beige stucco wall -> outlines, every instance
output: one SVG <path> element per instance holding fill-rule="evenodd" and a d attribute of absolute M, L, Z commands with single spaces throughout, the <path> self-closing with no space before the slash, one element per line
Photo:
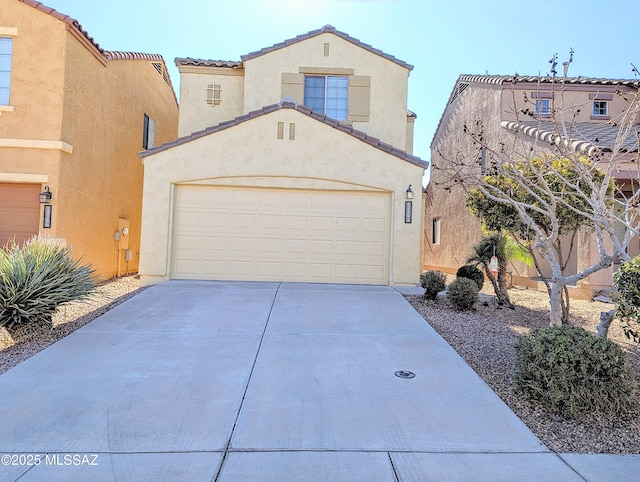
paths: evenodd
<path fill-rule="evenodd" d="M 173 190 L 177 183 L 198 184 L 241 185 L 268 187 L 314 189 L 358 189 L 390 192 L 392 201 L 390 280 L 391 284 L 417 284 L 420 271 L 420 247 L 422 228 L 418 196 L 414 201 L 413 224 L 404 224 L 405 193 L 409 184 L 420 186 L 423 168 L 386 153 L 293 109 L 284 108 L 243 123 L 155 154 L 145 158 L 142 253 L 140 271 L 146 284 L 160 282 L 170 277 Z M 296 140 L 280 140 L 276 138 L 278 122 L 296 123 Z"/>
<path fill-rule="evenodd" d="M 353 76 L 371 76 L 370 99 L 370 114 L 368 122 L 353 122 L 353 127 L 401 149 L 405 149 L 407 134 L 407 99 L 409 70 L 374 53 L 368 51 L 330 33 L 325 33 L 243 62 L 245 73 L 244 108 L 246 113 L 281 101 L 282 81 L 282 73 L 299 73 L 300 67 L 353 69 Z M 324 56 L 324 43 L 329 43 L 329 56 Z M 295 99 L 300 104 L 305 99 Z"/>
<path fill-rule="evenodd" d="M 30 147 L 7 147 L 0 145 L 0 180 L 29 182 L 36 175 L 51 189 L 53 214 L 51 229 L 40 228 L 40 233 L 64 240 L 73 246 L 74 254 L 93 264 L 101 278 L 111 277 L 119 269 L 121 275 L 126 271 L 123 252 L 121 267 L 115 267 L 116 251 L 113 235 L 120 217 L 131 219 L 129 247 L 135 253 L 128 269 L 134 273 L 138 268 L 143 167 L 137 154 L 142 148 L 143 114 L 147 114 L 156 121 L 156 144 L 177 137 L 178 108 L 172 89 L 152 66 L 151 61 L 130 60 L 99 61 L 93 50 L 87 47 L 65 29 L 67 24 L 56 18 L 15 0 L 0 3 L 0 26 L 18 28 L 19 35 L 14 40 L 12 61 L 11 102 L 15 107 L 15 112 L 3 112 L 0 121 L 0 138 L 14 138 L 30 141 Z M 43 140 L 61 144 L 63 149 L 37 147 Z"/>
<path fill-rule="evenodd" d="M 472 143 L 468 134 L 464 132 L 465 125 L 470 129 L 480 129 L 479 120 L 486 138 L 493 148 L 499 151 L 501 142 L 513 142 L 513 138 L 507 131 L 500 127 L 501 92 L 499 86 L 484 86 L 480 88 L 469 88 L 463 91 L 449 108 L 442 119 L 440 127 L 432 146 L 432 161 L 431 178 L 425 205 L 425 244 L 424 265 L 425 269 L 435 269 L 454 274 L 471 254 L 473 245 L 481 241 L 482 233 L 479 221 L 466 206 L 469 191 L 473 186 L 452 182 L 453 172 L 450 168 L 452 159 L 458 162 L 463 159 L 469 162 L 478 161 L 480 157 L 479 146 Z M 440 229 L 441 239 L 440 244 L 434 244 L 432 237 L 432 229 L 433 219 L 441 219 Z M 527 276 L 527 268 L 513 263 L 509 268 L 514 277 Z"/>
<path fill-rule="evenodd" d="M 198 66 L 179 66 L 180 76 L 180 93 L 179 136 L 184 136 L 234 118 L 243 114 L 243 107 L 244 69 L 202 67 Z M 212 106 L 206 103 L 206 93 L 208 84 L 217 84 L 221 86 L 221 101 L 219 105 Z"/>

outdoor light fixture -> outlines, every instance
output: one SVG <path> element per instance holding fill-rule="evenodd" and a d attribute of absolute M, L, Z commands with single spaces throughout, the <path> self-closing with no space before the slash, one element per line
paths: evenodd
<path fill-rule="evenodd" d="M 48 186 L 44 186 L 44 191 L 40 193 L 39 198 L 41 204 L 47 204 L 51 201 L 52 197 L 52 193 L 50 191 Z"/>
<path fill-rule="evenodd" d="M 411 183 L 406 191 L 406 199 L 410 199 L 409 200 L 414 198 L 414 194 L 411 188 Z"/>

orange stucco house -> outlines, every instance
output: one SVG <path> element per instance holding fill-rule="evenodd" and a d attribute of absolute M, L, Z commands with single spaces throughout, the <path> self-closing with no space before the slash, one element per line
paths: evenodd
<path fill-rule="evenodd" d="M 72 245 L 74 255 L 94 265 L 101 279 L 138 271 L 143 171 L 137 152 L 178 137 L 178 104 L 163 58 L 154 54 L 106 51 L 95 42 L 76 20 L 33 0 L 0 0 L 0 245 L 13 238 L 20 242 L 35 234 L 47 235 Z M 38 199 L 44 191 L 52 194 L 48 202 Z"/>

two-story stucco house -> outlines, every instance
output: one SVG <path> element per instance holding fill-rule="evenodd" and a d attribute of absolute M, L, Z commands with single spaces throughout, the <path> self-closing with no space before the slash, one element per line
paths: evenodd
<path fill-rule="evenodd" d="M 0 5 L 0 245 L 11 239 L 21 242 L 36 234 L 46 235 L 72 245 L 74 255 L 94 265 L 99 276 L 105 278 L 138 270 L 140 243 L 143 167 L 138 156 L 140 150 L 177 137 L 178 105 L 163 58 L 154 54 L 104 51 L 75 20 L 34 0 L 1 0 Z M 51 198 L 40 204 L 40 193 L 49 193 Z"/>
<path fill-rule="evenodd" d="M 413 67 L 329 26 L 243 56 L 239 62 L 180 58 L 175 60 L 181 74 L 179 140 L 142 152 L 145 168 L 141 273 L 146 284 L 171 279 L 263 280 L 374 284 L 417 284 L 421 268 L 422 223 L 420 206 L 421 182 L 427 163 L 412 155 L 414 114 L 407 110 L 408 77 Z"/>
<path fill-rule="evenodd" d="M 582 77 L 559 79 L 549 77 L 479 76 L 463 75 L 458 78 L 431 144 L 433 166 L 446 167 L 454 158 L 481 164 L 489 160 L 482 158 L 489 150 L 504 152 L 512 158 L 553 151 L 559 132 L 552 119 L 552 108 L 557 110 L 556 120 L 564 115 L 568 145 L 578 153 L 598 148 L 606 153 L 611 152 L 619 127 L 620 118 L 629 108 L 629 100 L 638 90 L 640 82 L 632 80 L 595 79 Z M 451 174 L 445 169 L 433 169 L 426 196 L 425 268 L 454 273 L 471 254 L 471 247 L 480 240 L 482 235 L 479 222 L 466 207 L 469 187 L 447 182 Z M 638 172 L 636 159 L 638 151 L 637 139 L 631 136 L 631 145 L 623 146 L 626 153 L 618 157 L 620 170 L 616 175 L 617 186 L 622 191 L 632 192 L 638 188 Z M 573 274 L 598 261 L 597 247 L 594 236 L 581 230 L 565 274 Z M 573 297 L 589 298 L 598 291 L 610 289 L 614 266 L 591 275 L 570 291 Z M 513 264 L 509 267 L 514 284 L 537 287 L 537 273 L 534 268 Z M 480 149 L 465 132 L 465 125 L 472 127 L 482 124 L 484 141 L 490 149 Z M 640 251 L 640 241 L 636 238 L 630 247 L 629 255 L 636 256 Z M 550 275 L 542 264 L 543 275 Z"/>

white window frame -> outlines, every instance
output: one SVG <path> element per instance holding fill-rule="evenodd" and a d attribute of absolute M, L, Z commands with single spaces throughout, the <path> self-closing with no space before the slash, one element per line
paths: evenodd
<path fill-rule="evenodd" d="M 8 69 L 1 69 L 0 72 L 0 77 L 6 77 L 6 86 L 4 82 L 0 83 L 0 105 L 5 106 L 10 106 L 11 73 L 12 71 L 12 61 L 13 39 L 12 37 L 1 36 L 0 38 L 0 42 L 8 44 L 9 48 L 8 47 L 9 52 L 4 54 L 0 53 L 0 58 L 4 59 L 0 65 L 0 69 L 3 63 L 8 63 Z"/>
<path fill-rule="evenodd" d="M 593 102 L 593 106 L 592 115 L 595 116 L 608 116 L 608 101 L 600 100 L 594 100 Z M 604 107 L 604 114 L 602 111 L 602 107 Z"/>
<path fill-rule="evenodd" d="M 551 99 L 539 98 L 535 100 L 535 114 L 541 116 L 551 116 Z"/>
<path fill-rule="evenodd" d="M 306 106 L 307 100 L 306 95 L 307 79 L 314 78 L 324 78 L 324 88 L 322 113 L 330 117 L 340 121 L 344 121 L 348 120 L 349 114 L 349 76 L 345 75 L 327 75 L 315 74 L 313 75 L 305 75 L 303 89 L 304 87 L 304 101 Z M 337 79 L 342 79 L 347 84 L 339 88 L 346 90 L 346 97 L 339 100 L 344 100 L 345 104 L 345 108 L 339 110 L 344 110 L 345 113 L 343 117 L 330 115 L 327 111 L 332 110 L 327 107 L 328 96 L 329 82 L 330 78 Z"/>

